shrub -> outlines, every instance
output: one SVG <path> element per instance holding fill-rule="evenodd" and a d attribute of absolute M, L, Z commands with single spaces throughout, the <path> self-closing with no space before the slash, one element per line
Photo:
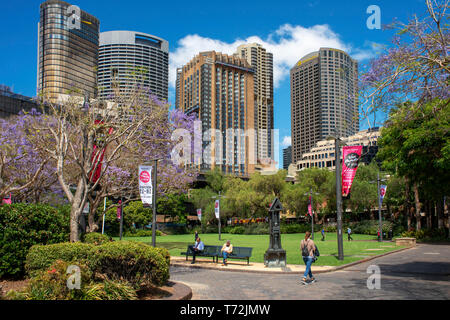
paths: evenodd
<path fill-rule="evenodd" d="M 447 232 L 445 228 L 441 228 L 439 229 L 426 229 L 418 230 L 406 231 L 401 234 L 402 237 L 413 237 L 421 241 L 437 241 L 446 240 L 447 238 Z"/>
<path fill-rule="evenodd" d="M 67 242 L 68 243 L 63 243 L 47 245 L 36 245 L 31 247 L 26 258 L 26 262 L 25 267 L 28 274 L 32 276 L 38 272 L 47 269 L 56 260 L 61 260 L 75 263 L 89 260 L 92 255 L 93 255 L 94 245 L 80 242 L 71 243 Z"/>
<path fill-rule="evenodd" d="M 23 291 L 9 291 L 6 297 L 11 300 L 137 300 L 137 293 L 127 281 L 114 281 L 106 279 L 101 282 L 94 282 L 93 275 L 87 266 L 79 263 L 75 264 L 80 268 L 80 287 L 71 289 L 67 285 L 71 274 L 66 273 L 70 264 L 61 260 L 56 260 L 48 269 L 40 271 L 32 278 Z"/>
<path fill-rule="evenodd" d="M 362 220 L 364 221 L 357 222 L 350 225 L 351 228 L 353 233 L 360 234 L 373 235 L 377 235 L 378 230 L 379 228 L 379 224 L 378 220 Z M 389 230 L 393 230 L 393 223 L 389 221 L 382 221 L 382 231 L 386 233 L 387 234 Z M 347 227 L 348 226 L 343 227 L 346 229 Z"/>
<path fill-rule="evenodd" d="M 90 283 L 84 291 L 84 299 L 89 300 L 137 300 L 137 296 L 136 292 L 132 286 L 128 282 L 124 281 L 113 281 L 108 279 L 104 281 L 99 283 Z"/>
<path fill-rule="evenodd" d="M 0 276 L 18 277 L 23 276 L 25 272 L 24 267 L 26 256 L 30 247 L 37 244 L 48 244 L 61 242 L 69 240 L 69 218 L 67 211 L 59 211 L 51 206 L 39 204 L 22 204 L 0 205 Z"/>
<path fill-rule="evenodd" d="M 237 226 L 235 227 L 234 227 L 228 230 L 229 233 L 234 234 L 245 234 L 243 233 L 247 230 L 242 226 Z"/>
<path fill-rule="evenodd" d="M 93 244 L 100 245 L 106 242 L 109 242 L 110 240 L 108 236 L 100 233 L 95 232 L 91 232 L 83 235 L 82 240 L 84 243 L 88 243 Z"/>
<path fill-rule="evenodd" d="M 84 264 L 77 263 L 77 265 L 80 269 L 80 288 L 69 289 L 68 285 L 69 277 L 72 275 L 67 273 L 70 263 L 60 260 L 56 260 L 48 269 L 42 270 L 33 277 L 31 279 L 23 291 L 19 292 L 14 292 L 8 293 L 7 297 L 11 299 L 38 300 L 81 300 L 85 296 L 84 291 L 92 276 L 92 274 Z"/>
<path fill-rule="evenodd" d="M 126 280 L 136 287 L 147 284 L 164 285 L 169 278 L 169 265 L 166 258 L 167 255 L 163 256 L 162 249 L 156 249 L 144 243 L 122 241 L 120 242 L 111 242 L 96 247 L 94 255 L 90 259 L 90 263 L 92 263 L 94 271 L 105 275 L 110 279 L 117 280 Z"/>
<path fill-rule="evenodd" d="M 169 274 L 170 256 L 168 250 L 161 248 L 154 248 L 144 243 L 122 241 L 118 242 L 108 242 L 101 245 L 96 245 L 84 243 L 63 243 L 44 246 L 40 245 L 32 247 L 27 257 L 26 268 L 30 275 L 35 275 L 38 271 L 46 269 L 56 260 L 58 259 L 70 262 L 74 264 L 81 262 L 85 263 L 94 274 L 98 277 L 105 277 L 111 280 L 126 280 L 134 287 L 138 287 L 142 285 L 162 285 L 166 283 L 169 278 Z"/>
<path fill-rule="evenodd" d="M 134 230 L 124 232 L 123 236 L 126 237 L 151 237 L 152 235 L 152 230 L 136 229 Z M 161 236 L 162 234 L 163 233 L 159 230 L 156 230 L 156 236 Z"/>

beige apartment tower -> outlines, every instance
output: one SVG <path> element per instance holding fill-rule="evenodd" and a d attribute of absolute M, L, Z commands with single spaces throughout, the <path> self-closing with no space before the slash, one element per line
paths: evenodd
<path fill-rule="evenodd" d="M 274 151 L 272 131 L 274 128 L 273 101 L 273 54 L 269 52 L 259 44 L 254 43 L 240 45 L 237 49 L 236 55 L 246 60 L 255 71 L 254 78 L 254 92 L 255 114 L 255 127 L 257 130 L 257 155 L 258 159 L 274 159 Z"/>
<path fill-rule="evenodd" d="M 304 56 L 290 71 L 291 93 L 291 126 L 292 148 L 292 162 L 295 163 L 302 159 L 302 154 L 308 152 L 318 141 L 335 134 L 335 129 L 340 137 L 348 137 L 358 132 L 359 128 L 357 91 L 358 87 L 358 63 L 342 50 L 330 48 L 320 48 L 320 50 Z"/>
<path fill-rule="evenodd" d="M 251 134 L 255 128 L 254 95 L 254 72 L 250 65 L 247 61 L 236 56 L 231 56 L 213 51 L 202 52 L 181 68 L 177 69 L 176 91 L 176 108 L 181 110 L 187 114 L 195 113 L 201 122 L 203 159 L 202 163 L 197 165 L 201 171 L 208 171 L 218 167 L 226 174 L 232 174 L 237 176 L 246 177 L 255 171 L 256 146 L 255 139 Z M 250 133 L 250 137 L 245 135 Z"/>

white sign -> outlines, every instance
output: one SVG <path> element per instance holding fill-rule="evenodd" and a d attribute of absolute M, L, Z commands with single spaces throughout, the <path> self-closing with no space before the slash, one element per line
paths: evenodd
<path fill-rule="evenodd" d="M 139 190 L 142 203 L 145 204 L 152 205 L 153 201 L 153 195 L 152 174 L 152 166 L 139 166 Z"/>
<path fill-rule="evenodd" d="M 215 215 L 218 220 L 220 216 L 220 213 L 219 200 L 216 200 L 215 203 Z"/>
<path fill-rule="evenodd" d="M 202 214 L 201 209 L 197 209 L 198 220 L 199 219 L 201 222 L 201 218 Z"/>

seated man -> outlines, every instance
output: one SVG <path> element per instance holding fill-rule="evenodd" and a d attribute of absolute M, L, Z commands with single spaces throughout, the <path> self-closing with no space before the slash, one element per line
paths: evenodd
<path fill-rule="evenodd" d="M 201 253 L 203 252 L 204 248 L 204 244 L 201 240 L 199 236 L 196 240 L 195 244 L 193 248 L 193 260 L 191 264 L 194 264 L 195 262 L 195 260 L 196 254 Z"/>
<path fill-rule="evenodd" d="M 228 240 L 223 246 L 221 250 L 223 257 L 223 264 L 221 265 L 226 266 L 227 264 L 227 260 L 228 256 L 232 253 L 233 249 L 233 247 L 230 242 L 230 240 Z"/>

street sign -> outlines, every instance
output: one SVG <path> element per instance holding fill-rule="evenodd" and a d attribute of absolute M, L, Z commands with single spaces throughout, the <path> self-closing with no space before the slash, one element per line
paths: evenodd
<path fill-rule="evenodd" d="M 153 188 L 151 176 L 153 167 L 149 166 L 142 165 L 140 166 L 139 167 L 139 189 L 141 200 L 144 205 L 152 205 L 153 203 Z"/>
<path fill-rule="evenodd" d="M 215 203 L 215 215 L 218 220 L 220 216 L 220 209 L 219 200 L 216 200 Z"/>

